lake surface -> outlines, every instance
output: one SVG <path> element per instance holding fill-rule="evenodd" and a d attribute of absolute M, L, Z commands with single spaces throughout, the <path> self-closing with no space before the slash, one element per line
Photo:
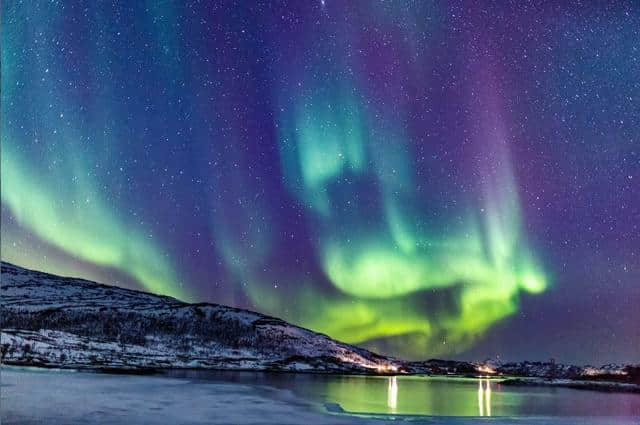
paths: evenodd
<path fill-rule="evenodd" d="M 355 413 L 450 416 L 603 416 L 619 416 L 640 417 L 640 394 L 598 392 L 554 387 L 521 387 L 500 385 L 499 380 L 447 377 L 409 376 L 386 377 L 366 376 L 346 376 L 242 372 L 174 371 L 171 376 L 207 381 L 232 382 L 253 385 L 262 385 L 288 390 L 300 397 L 319 403 L 336 403 L 345 411 Z"/>
<path fill-rule="evenodd" d="M 640 425 L 640 394 L 606 393 L 557 388 L 505 387 L 495 381 L 471 379 L 410 376 L 390 377 L 339 376 L 277 373 L 178 371 L 152 376 L 115 375 L 81 372 L 2 367 L 0 422 L 4 425 L 33 425 L 50 424 L 81 425 L 170 424 L 209 425 L 216 424 L 341 425 L 394 423 L 464 425 L 488 424 L 497 425 L 517 424 L 554 425 Z"/>

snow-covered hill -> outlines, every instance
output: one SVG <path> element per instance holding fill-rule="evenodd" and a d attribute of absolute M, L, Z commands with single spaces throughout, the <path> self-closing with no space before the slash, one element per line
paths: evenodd
<path fill-rule="evenodd" d="M 258 313 L 215 304 L 188 304 L 172 298 L 97 283 L 81 279 L 62 277 L 25 269 L 2 261 L 1 271 L 0 306 L 0 352 L 4 364 L 83 369 L 132 370 L 140 371 L 167 368 L 196 368 L 381 374 L 404 373 L 479 376 L 512 376 L 544 379 L 539 382 L 531 379 L 525 383 L 547 384 L 561 380 L 582 381 L 603 381 L 628 384 L 640 388 L 640 365 L 629 366 L 606 365 L 599 368 L 537 362 L 504 363 L 493 361 L 477 363 L 434 359 L 420 362 L 408 362 L 376 354 L 367 350 L 333 340 L 327 336 Z"/>
<path fill-rule="evenodd" d="M 188 304 L 172 298 L 100 284 L 86 280 L 62 277 L 26 269 L 3 262 L 0 313 L 2 361 L 6 364 L 72 368 L 111 369 L 208 368 L 325 372 L 392 373 L 403 367 L 401 361 L 333 340 L 328 337 L 258 313 L 214 304 Z"/>

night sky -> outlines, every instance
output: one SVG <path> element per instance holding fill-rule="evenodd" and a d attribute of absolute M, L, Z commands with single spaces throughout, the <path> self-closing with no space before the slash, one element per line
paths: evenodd
<path fill-rule="evenodd" d="M 2 1 L 1 29 L 2 259 L 31 268 L 174 296 L 189 301 L 209 301 L 257 310 L 368 348 L 409 358 L 522 359 L 593 363 L 640 360 L 640 5 L 636 2 L 530 2 L 352 1 L 15 1 Z"/>

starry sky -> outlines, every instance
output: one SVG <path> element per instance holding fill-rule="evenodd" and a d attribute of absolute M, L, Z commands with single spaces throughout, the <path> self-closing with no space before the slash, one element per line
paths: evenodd
<path fill-rule="evenodd" d="M 209 301 L 261 311 L 352 343 L 405 358 L 522 359 L 593 363 L 636 361 L 640 358 L 640 121 L 640 4 L 631 1 L 576 2 L 362 1 L 135 1 L 2 1 L 1 147 L 2 259 L 36 269 L 175 296 L 186 301 Z"/>

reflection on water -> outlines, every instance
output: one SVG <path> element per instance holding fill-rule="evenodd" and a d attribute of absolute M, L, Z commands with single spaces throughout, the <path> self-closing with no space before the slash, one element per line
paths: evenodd
<path fill-rule="evenodd" d="M 324 402 L 337 403 L 347 411 L 364 413 L 419 414 L 474 416 L 478 416 L 478 383 L 476 379 L 456 378 L 428 378 L 420 376 L 366 377 L 343 377 L 326 378 L 326 385 L 322 390 L 324 394 Z M 484 378 L 484 386 L 481 394 L 483 411 L 480 415 L 494 414 L 492 405 L 487 410 L 486 383 Z M 510 400 L 511 405 L 516 408 L 519 398 Z M 299 393 L 303 390 L 299 389 L 295 392 Z"/>
<path fill-rule="evenodd" d="M 397 408 L 398 390 L 397 377 L 394 376 L 389 378 L 388 387 L 388 395 L 387 404 L 392 413 L 395 413 Z"/>
<path fill-rule="evenodd" d="M 486 406 L 487 416 L 491 416 L 491 394 L 490 379 L 485 382 L 487 383 L 487 387 L 485 392 L 485 396 Z"/>
<path fill-rule="evenodd" d="M 540 387 L 514 387 L 501 385 L 500 380 L 488 378 L 471 378 L 412 376 L 377 377 L 373 376 L 344 376 L 282 373 L 278 374 L 243 372 L 221 372 L 186 371 L 170 373 L 173 376 L 208 381 L 233 382 L 264 387 L 274 387 L 290 391 L 295 395 L 323 406 L 327 403 L 337 403 L 347 412 L 450 416 L 640 416 L 640 394 L 592 392 L 562 388 Z"/>
<path fill-rule="evenodd" d="M 491 416 L 491 381 L 488 379 L 484 379 L 480 378 L 478 381 L 478 408 L 479 416 Z"/>
<path fill-rule="evenodd" d="M 484 393 L 482 385 L 482 380 L 479 380 L 478 383 L 479 384 L 478 391 L 478 402 L 479 416 L 484 416 L 484 400 L 483 395 Z"/>

